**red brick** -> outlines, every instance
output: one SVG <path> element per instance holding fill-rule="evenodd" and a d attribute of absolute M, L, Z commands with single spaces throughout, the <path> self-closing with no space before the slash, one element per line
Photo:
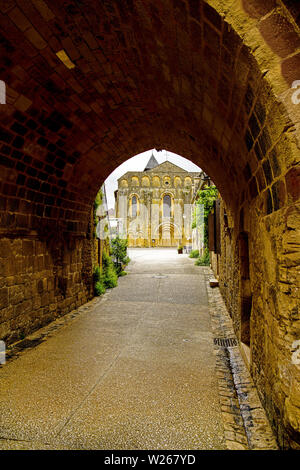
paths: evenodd
<path fill-rule="evenodd" d="M 43 38 L 38 32 L 36 29 L 32 28 L 26 30 L 25 34 L 28 40 L 38 49 L 43 49 L 47 47 L 47 44 Z"/>
<path fill-rule="evenodd" d="M 32 0 L 32 2 L 43 18 L 47 21 L 48 21 L 55 18 L 55 16 L 51 9 L 48 6 L 44 0 Z"/>
<path fill-rule="evenodd" d="M 21 11 L 19 8 L 16 7 L 8 13 L 9 16 L 16 25 L 21 31 L 25 31 L 31 27 L 32 27 L 31 23 L 30 22 L 27 18 Z"/>
<path fill-rule="evenodd" d="M 0 0 L 0 11 L 4 13 L 6 13 L 15 7 L 15 1 L 13 0 Z"/>

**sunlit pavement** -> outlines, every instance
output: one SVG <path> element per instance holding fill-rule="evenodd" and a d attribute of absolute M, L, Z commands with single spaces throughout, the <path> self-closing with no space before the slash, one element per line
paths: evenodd
<path fill-rule="evenodd" d="M 0 448 L 17 449 L 226 449 L 213 350 L 213 339 L 203 270 L 184 254 L 178 255 L 176 249 L 131 249 L 128 254 L 132 260 L 127 270 L 129 275 L 120 278 L 118 286 L 80 309 L 80 313 L 35 348 L 25 351 L 16 359 L 9 362 L 0 369 Z"/>

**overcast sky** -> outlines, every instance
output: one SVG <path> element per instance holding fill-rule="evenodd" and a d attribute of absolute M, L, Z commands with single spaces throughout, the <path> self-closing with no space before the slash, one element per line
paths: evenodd
<path fill-rule="evenodd" d="M 164 150 L 160 152 L 158 152 L 154 149 L 137 155 L 129 159 L 114 170 L 110 175 L 105 181 L 105 185 L 106 191 L 107 196 L 108 208 L 114 208 L 114 192 L 118 187 L 117 180 L 124 174 L 129 171 L 143 171 L 151 156 L 152 152 L 159 164 L 167 160 L 188 171 L 194 172 L 201 171 L 199 167 L 190 161 L 178 155 Z"/>

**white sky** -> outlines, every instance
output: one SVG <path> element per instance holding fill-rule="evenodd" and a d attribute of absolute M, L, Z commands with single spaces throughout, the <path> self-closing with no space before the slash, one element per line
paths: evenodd
<path fill-rule="evenodd" d="M 160 152 L 158 152 L 154 149 L 142 153 L 135 156 L 129 159 L 114 170 L 105 181 L 105 186 L 107 197 L 108 209 L 114 208 L 114 192 L 118 187 L 117 180 L 124 174 L 129 171 L 143 171 L 151 156 L 152 152 L 159 164 L 167 160 L 188 171 L 194 172 L 201 171 L 199 167 L 190 161 L 176 154 L 163 150 Z"/>

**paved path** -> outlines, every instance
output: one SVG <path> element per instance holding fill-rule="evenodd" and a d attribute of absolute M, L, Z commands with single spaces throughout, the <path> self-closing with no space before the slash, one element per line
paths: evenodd
<path fill-rule="evenodd" d="M 173 249 L 130 249 L 131 262 L 128 268 L 129 274 L 119 279 L 118 287 L 81 308 L 75 318 L 60 321 L 61 326 L 55 330 L 39 345 L 23 352 L 0 369 L 0 449 L 226 449 L 226 444 L 218 388 L 213 341 L 204 273 L 187 255 L 179 255 Z"/>

